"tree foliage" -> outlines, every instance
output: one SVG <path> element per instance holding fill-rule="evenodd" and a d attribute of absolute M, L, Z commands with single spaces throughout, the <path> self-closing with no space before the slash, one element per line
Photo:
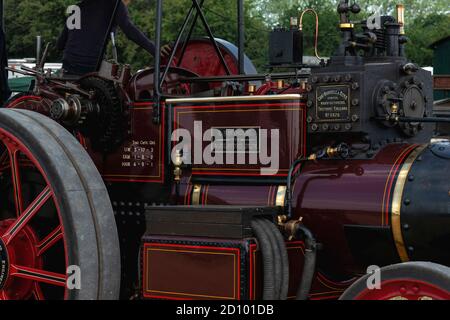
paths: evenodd
<path fill-rule="evenodd" d="M 297 17 L 304 8 L 315 8 L 320 16 L 320 32 L 319 53 L 324 56 L 330 56 L 340 40 L 340 35 L 337 27 L 338 17 L 336 10 L 339 0 L 245 0 L 246 44 L 246 53 L 262 72 L 267 63 L 268 37 L 270 30 L 277 25 L 288 26 L 290 17 Z M 66 7 L 78 1 L 72 0 L 5 0 L 7 42 L 10 58 L 35 57 L 35 43 L 37 35 L 41 35 L 45 41 L 55 42 L 64 24 Z M 406 7 L 407 31 L 410 41 L 406 51 L 410 58 L 421 65 L 432 65 L 432 51 L 428 48 L 431 43 L 449 34 L 450 26 L 449 5 L 447 0 L 426 1 L 422 0 L 403 0 Z M 205 0 L 206 16 L 215 35 L 235 43 L 237 42 L 236 22 L 237 18 L 236 0 L 225 0 L 219 1 Z M 163 40 L 167 43 L 175 40 L 191 1 L 189 0 L 165 0 L 164 5 Z M 129 8 L 134 22 L 153 39 L 154 32 L 155 0 L 133 0 Z M 136 69 L 149 65 L 153 61 L 149 55 L 119 33 L 118 43 L 121 62 L 129 63 Z M 364 12 L 355 18 L 362 19 L 380 7 L 383 13 L 392 14 L 397 2 L 389 0 L 370 0 L 360 2 Z M 305 46 L 307 54 L 313 54 L 314 17 L 307 15 L 304 21 L 306 41 Z M 52 49 L 49 59 L 56 61 L 60 60 L 61 54 Z M 195 37 L 206 36 L 200 25 L 195 31 Z"/>

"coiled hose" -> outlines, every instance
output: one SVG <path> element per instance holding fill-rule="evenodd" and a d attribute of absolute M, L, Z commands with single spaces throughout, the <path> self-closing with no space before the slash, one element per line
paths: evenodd
<path fill-rule="evenodd" d="M 287 251 L 283 237 L 278 229 L 273 223 L 266 219 L 261 219 L 260 218 L 252 220 L 252 227 L 259 244 L 260 249 L 262 253 L 264 282 L 263 287 L 263 300 L 286 300 L 287 298 L 289 282 L 289 264 Z"/>

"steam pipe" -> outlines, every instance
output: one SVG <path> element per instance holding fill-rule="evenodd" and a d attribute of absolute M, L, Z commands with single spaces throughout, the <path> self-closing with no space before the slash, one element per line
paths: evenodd
<path fill-rule="evenodd" d="M 394 122 L 408 123 L 412 122 L 427 123 L 450 123 L 450 118 L 441 117 L 429 117 L 425 118 L 411 117 L 398 117 L 394 119 Z M 382 117 L 376 117 L 375 119 L 383 121 L 387 121 L 391 120 L 390 118 Z"/>
<path fill-rule="evenodd" d="M 42 47 L 42 38 L 39 34 L 37 37 L 36 35 L 36 66 L 39 66 L 40 64 L 41 55 Z"/>
<path fill-rule="evenodd" d="M 292 165 L 288 173 L 287 182 L 286 194 L 285 205 L 287 211 L 286 215 L 288 220 L 292 218 L 292 177 L 294 173 L 294 172 L 299 165 L 301 165 L 300 170 L 302 169 L 304 164 L 308 159 L 304 158 L 300 158 L 295 161 Z"/>

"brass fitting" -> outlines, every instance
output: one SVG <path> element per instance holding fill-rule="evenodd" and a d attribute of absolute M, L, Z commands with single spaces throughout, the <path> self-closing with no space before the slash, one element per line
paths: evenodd
<path fill-rule="evenodd" d="M 337 156 L 338 156 L 339 152 L 339 149 L 337 148 L 328 147 L 326 151 L 326 152 L 328 156 L 328 157 L 333 158 Z"/>
<path fill-rule="evenodd" d="M 397 17 L 397 21 L 399 25 L 400 23 L 400 35 L 404 35 L 405 33 L 405 8 L 403 4 L 400 4 L 396 6 Z"/>
<path fill-rule="evenodd" d="M 280 90 L 284 88 L 284 81 L 282 80 L 278 80 L 277 82 L 277 86 L 278 90 Z"/>
<path fill-rule="evenodd" d="M 283 226 L 286 222 L 287 220 L 287 216 L 285 215 L 279 215 L 277 219 L 279 221 L 277 221 L 279 226 Z"/>
<path fill-rule="evenodd" d="M 302 223 L 303 218 L 301 217 L 297 220 L 291 220 L 287 222 L 280 224 L 284 232 L 288 237 L 288 240 L 291 241 L 295 238 L 296 234 L 297 226 Z"/>
<path fill-rule="evenodd" d="M 254 94 L 256 90 L 256 86 L 251 84 L 248 86 L 248 91 L 249 95 L 253 95 Z"/>
<path fill-rule="evenodd" d="M 181 151 L 180 150 L 176 150 L 176 154 L 174 164 L 174 180 L 177 184 L 178 183 L 181 181 L 182 171 L 181 167 L 183 162 L 182 161 Z"/>
<path fill-rule="evenodd" d="M 306 91 L 307 81 L 301 81 L 301 85 L 300 86 L 302 91 Z"/>
<path fill-rule="evenodd" d="M 396 121 L 397 122 L 399 118 L 398 116 L 399 112 L 399 107 L 398 105 L 394 103 L 391 107 L 391 113 L 390 118 L 392 121 Z"/>
<path fill-rule="evenodd" d="M 339 25 L 340 29 L 354 29 L 354 24 L 350 23 L 342 23 Z"/>

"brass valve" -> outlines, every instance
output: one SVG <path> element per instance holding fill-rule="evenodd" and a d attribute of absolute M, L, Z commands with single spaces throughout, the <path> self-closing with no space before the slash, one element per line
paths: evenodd
<path fill-rule="evenodd" d="M 182 157 L 181 152 L 180 150 L 176 150 L 176 153 L 174 163 L 174 180 L 177 184 L 178 183 L 181 181 L 182 172 L 182 168 L 181 168 L 183 161 Z"/>
<path fill-rule="evenodd" d="M 400 4 L 396 6 L 397 16 L 397 21 L 400 26 L 400 35 L 405 35 L 405 9 L 404 5 Z"/>
<path fill-rule="evenodd" d="M 277 83 L 277 89 L 280 90 L 284 88 L 284 81 L 282 80 L 278 80 Z"/>
<path fill-rule="evenodd" d="M 248 87 L 248 89 L 249 95 L 253 95 L 254 94 L 256 90 L 256 86 L 255 85 L 251 85 L 251 83 Z"/>
<path fill-rule="evenodd" d="M 297 220 L 291 220 L 283 223 L 279 223 L 280 227 L 283 229 L 284 233 L 288 236 L 288 240 L 291 241 L 296 237 L 297 226 L 302 223 L 303 218 L 301 217 Z"/>

